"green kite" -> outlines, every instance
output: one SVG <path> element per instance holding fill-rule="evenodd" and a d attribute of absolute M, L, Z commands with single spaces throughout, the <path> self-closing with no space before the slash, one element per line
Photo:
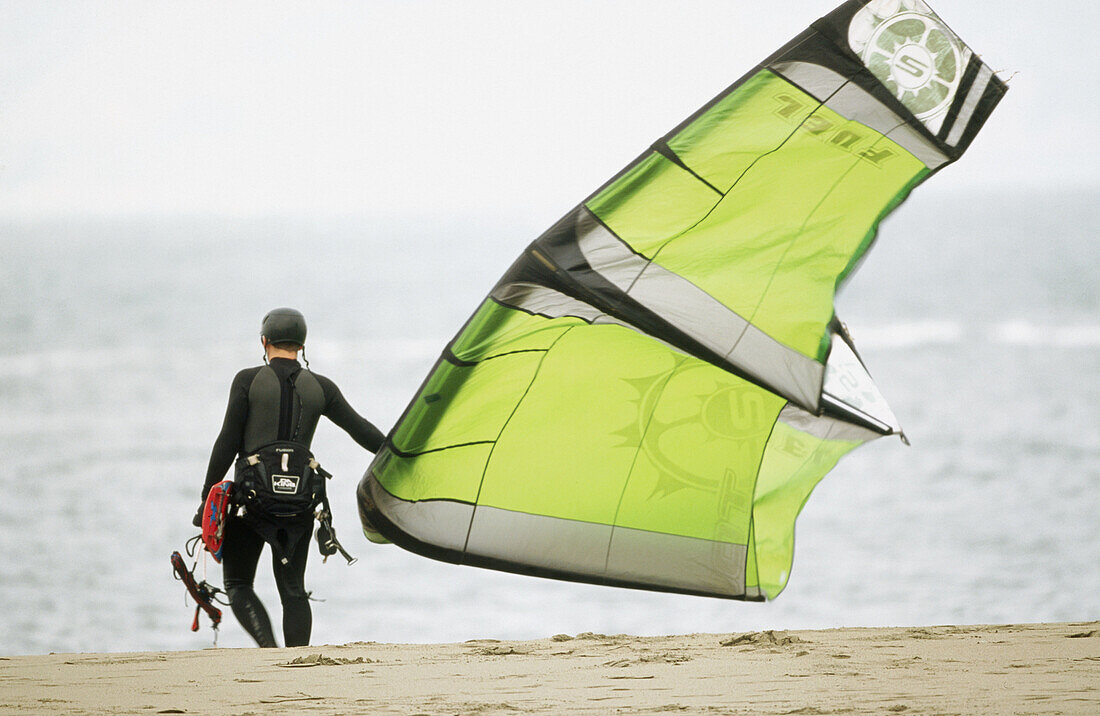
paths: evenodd
<path fill-rule="evenodd" d="M 576 581 L 749 600 L 773 599 L 786 586 L 792 563 L 795 519 L 816 484 L 850 450 L 881 435 L 904 435 L 834 311 L 834 294 L 872 245 L 880 222 L 921 182 L 962 155 L 1004 94 L 1007 86 L 920 0 L 852 0 L 820 20 L 684 121 L 532 243 L 510 268 L 450 343 L 380 450 L 357 489 L 364 530 L 422 555 L 453 562 Z"/>

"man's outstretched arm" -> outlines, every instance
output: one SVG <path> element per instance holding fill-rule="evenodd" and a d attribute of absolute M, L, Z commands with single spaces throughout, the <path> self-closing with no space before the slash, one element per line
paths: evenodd
<path fill-rule="evenodd" d="M 372 453 L 376 453 L 381 447 L 385 438 L 384 434 L 376 427 L 360 415 L 352 408 L 334 383 L 330 380 L 317 376 L 323 387 L 326 397 L 326 405 L 323 414 L 339 427 L 345 431 L 360 445 Z"/>

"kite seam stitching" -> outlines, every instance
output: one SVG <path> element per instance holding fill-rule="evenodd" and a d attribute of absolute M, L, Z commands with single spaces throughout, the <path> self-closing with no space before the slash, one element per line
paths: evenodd
<path fill-rule="evenodd" d="M 487 356 L 474 361 L 466 360 L 458 357 L 452 353 L 443 355 L 446 361 L 457 367 L 474 367 L 484 362 L 498 358 L 525 353 L 529 353 L 544 352 L 549 349 L 541 348 L 533 348 L 531 349 L 520 349 Z"/>
<path fill-rule="evenodd" d="M 812 115 L 847 84 L 851 81 L 850 77 L 845 83 L 824 100 L 818 100 L 820 105 L 812 111 L 773 149 L 757 157 L 743 170 L 717 202 L 701 217 L 694 223 L 663 242 L 653 254 L 652 258 L 648 258 L 649 263 L 655 262 L 661 251 L 671 243 L 695 228 L 709 217 L 717 208 L 721 202 L 759 162 L 766 157 L 781 150 L 797 133 Z M 746 319 L 747 323 L 734 343 L 730 353 L 737 347 L 755 316 L 759 306 L 759 302 L 754 309 L 753 315 Z M 644 268 L 625 291 L 628 295 L 636 283 L 645 272 Z M 764 70 L 770 72 L 779 78 L 797 88 L 792 82 L 766 68 Z M 811 94 L 807 95 L 818 99 Z"/>
<path fill-rule="evenodd" d="M 547 348 L 534 372 L 528 385 L 499 431 L 496 440 L 492 441 L 493 446 L 486 458 L 474 503 L 462 551 L 463 559 L 467 551 L 473 524 L 475 518 L 489 463 L 502 434 L 524 401 L 537 378 L 543 363 L 550 350 L 566 335 L 575 327 L 570 326 Z"/>
<path fill-rule="evenodd" d="M 804 462 L 803 465 L 809 462 L 811 458 L 819 452 L 824 444 L 830 439 L 836 426 L 830 425 L 827 429 L 825 438 L 820 438 L 817 446 Z M 791 561 L 787 568 L 787 579 L 776 596 L 784 590 L 789 579 L 791 570 L 793 566 L 797 530 L 792 530 L 791 535 Z M 804 497 L 795 515 L 795 521 L 801 513 L 812 494 L 813 490 L 821 480 L 819 479 Z M 757 563 L 759 581 L 759 560 Z"/>
<path fill-rule="evenodd" d="M 765 297 L 768 293 L 780 268 L 786 259 L 789 251 L 801 236 L 802 232 L 815 214 L 835 190 L 854 169 L 860 165 L 860 159 L 856 158 L 845 171 L 822 196 L 821 198 L 807 214 L 797 231 L 787 243 L 783 253 L 775 264 L 768 281 L 762 292 L 752 314 L 747 320 L 752 324 Z M 880 139 L 875 141 L 871 146 L 876 146 L 901 126 L 906 126 L 907 122 L 903 120 L 887 132 L 880 135 Z M 826 106 L 825 101 L 816 109 L 810 113 L 810 117 L 820 108 Z M 836 92 L 851 83 L 850 79 Z"/>
<path fill-rule="evenodd" d="M 686 361 L 689 356 L 683 356 L 671 370 L 656 398 L 654 404 L 640 438 L 630 467 L 627 472 L 612 521 L 603 570 L 603 576 L 606 577 L 609 564 L 610 554 L 619 513 L 632 474 L 639 456 L 643 450 L 645 438 L 660 403 L 661 398 L 670 381 L 675 375 L 677 371 Z"/>
<path fill-rule="evenodd" d="M 757 578 L 756 589 L 763 591 L 760 582 L 760 564 L 758 554 L 758 543 L 755 533 L 755 510 L 756 494 L 759 482 L 760 474 L 767 451 L 767 447 L 771 442 L 776 426 L 780 421 L 783 410 L 782 408 L 776 414 L 760 454 L 753 481 L 753 487 L 749 509 L 749 537 L 747 541 L 752 544 L 753 557 L 756 564 Z M 742 565 L 743 587 L 747 593 L 748 585 L 748 576 L 747 572 L 748 560 L 748 545 L 746 545 L 746 562 Z M 791 401 L 787 401 L 787 405 L 792 405 Z"/>
<path fill-rule="evenodd" d="M 393 445 L 389 448 L 396 456 L 403 458 L 414 458 L 423 455 L 461 447 L 489 444 L 493 444 L 495 441 L 484 440 L 480 441 L 473 441 L 445 446 L 421 451 L 408 452 L 400 449 Z"/>
<path fill-rule="evenodd" d="M 757 157 L 742 171 L 725 192 L 720 192 L 721 197 L 699 220 L 666 240 L 658 247 L 650 261 L 655 261 L 660 252 L 669 244 L 693 229 L 708 218 L 723 200 L 758 163 L 766 157 L 779 151 L 793 138 L 802 127 L 807 119 L 838 92 L 839 88 L 825 100 L 821 100 L 792 81 L 764 66 L 763 70 L 770 73 L 779 79 L 793 86 L 819 102 L 818 107 L 807 115 L 778 145 Z M 851 81 L 848 79 L 845 84 Z"/>
<path fill-rule="evenodd" d="M 797 133 L 805 124 L 805 122 L 817 112 L 822 107 L 845 86 L 852 80 L 848 79 L 843 85 L 832 93 L 829 97 L 824 100 L 819 100 L 819 106 L 807 114 L 805 118 L 797 125 L 783 142 L 773 150 L 755 159 L 737 178 L 727 191 L 727 194 L 732 191 L 748 172 L 752 170 L 756 165 L 760 161 L 765 157 L 782 149 Z M 734 342 L 733 347 L 727 356 L 735 350 L 740 343 L 747 331 L 749 326 L 752 325 L 762 301 L 763 297 L 767 292 L 776 273 L 786 254 L 786 249 L 782 257 L 773 269 L 772 276 L 761 294 L 761 298 L 754 307 L 752 315 L 746 318 L 747 324 L 742 330 L 740 334 Z M 660 247 L 654 255 L 654 261 L 661 251 L 672 241 L 679 237 L 678 236 L 671 239 Z M 718 204 L 717 203 L 713 209 L 707 215 L 707 216 L 717 208 Z M 696 225 L 706 219 L 705 215 Z M 789 250 L 791 244 L 789 242 L 788 248 Z M 813 94 L 807 95 L 813 97 Z M 802 225 L 805 226 L 805 221 Z M 794 240 L 792 237 L 792 244 Z M 786 82 L 786 78 L 783 78 Z"/>

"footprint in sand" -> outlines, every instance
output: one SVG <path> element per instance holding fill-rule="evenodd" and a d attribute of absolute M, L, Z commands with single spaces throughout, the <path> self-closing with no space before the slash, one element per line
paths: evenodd
<path fill-rule="evenodd" d="M 287 667 L 339 666 L 343 665 L 358 664 L 377 663 L 372 660 L 359 657 L 352 659 L 337 657 L 327 657 L 320 653 L 317 653 L 306 656 L 298 657 L 288 662 L 278 663 L 275 666 Z"/>
<path fill-rule="evenodd" d="M 785 646 L 798 643 L 806 643 L 803 639 L 790 635 L 785 632 L 777 632 L 769 630 L 761 632 L 750 632 L 733 636 L 720 642 L 720 646 Z"/>
<path fill-rule="evenodd" d="M 518 655 L 525 655 L 529 653 L 528 651 L 520 650 L 510 646 L 489 646 L 471 650 L 471 653 L 482 656 L 495 656 Z"/>

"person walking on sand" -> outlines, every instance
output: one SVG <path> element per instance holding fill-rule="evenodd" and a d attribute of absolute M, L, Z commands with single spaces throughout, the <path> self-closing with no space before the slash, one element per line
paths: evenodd
<path fill-rule="evenodd" d="M 263 318 L 260 340 L 265 352 L 264 365 L 244 369 L 234 377 L 223 425 L 214 444 L 202 492 L 203 505 L 212 487 L 223 479 L 229 467 L 237 460 L 237 491 L 241 491 L 241 472 L 268 465 L 275 502 L 286 485 L 296 485 L 301 476 L 274 474 L 292 471 L 290 459 L 320 471 L 309 450 L 317 424 L 322 414 L 349 434 L 358 444 L 374 454 L 381 446 L 385 436 L 351 407 L 332 380 L 303 368 L 297 359 L 300 350 L 303 356 L 307 329 L 303 314 L 293 308 L 275 308 Z M 286 646 L 308 645 L 311 633 L 312 615 L 304 580 L 313 519 L 312 508 L 291 516 L 263 508 L 263 501 L 255 501 L 236 514 L 232 509 L 226 519 L 222 546 L 223 582 L 235 617 L 260 647 L 277 647 L 269 617 L 252 586 L 265 541 L 272 547 L 274 575 L 283 610 L 283 633 Z M 202 504 L 192 523 L 201 527 Z M 311 472 L 305 467 L 298 474 Z M 317 478 L 323 490 L 323 478 Z"/>

